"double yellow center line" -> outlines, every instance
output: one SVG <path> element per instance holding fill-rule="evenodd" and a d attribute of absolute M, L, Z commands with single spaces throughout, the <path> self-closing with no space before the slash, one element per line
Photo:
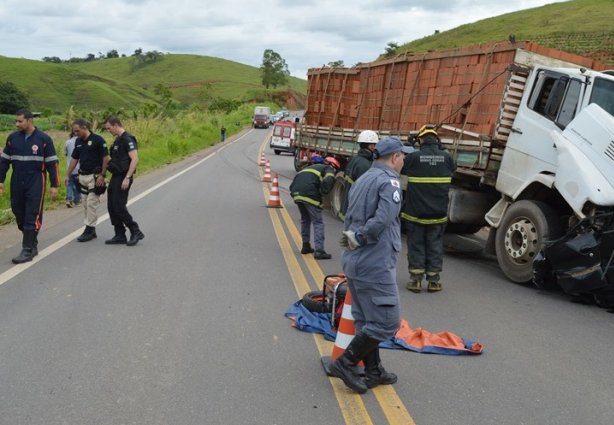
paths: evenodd
<path fill-rule="evenodd" d="M 301 256 L 311 276 L 311 285 L 308 280 L 300 265 L 297 254 L 300 250 L 302 243 L 299 231 L 285 208 L 270 208 L 268 210 L 278 243 L 298 296 L 301 297 L 306 293 L 316 289 L 324 279 L 324 274 L 313 256 Z M 332 386 L 346 424 L 357 425 L 369 425 L 373 423 L 361 396 L 347 388 L 340 379 L 328 377 Z M 376 387 L 372 390 L 389 424 L 394 425 L 415 425 L 415 423 L 391 384 Z M 313 338 L 321 356 L 331 355 L 333 344 L 320 336 L 314 334 Z M 262 187 L 265 201 L 268 202 L 269 195 L 267 183 L 263 183 Z M 258 153 L 258 159 L 263 151 L 264 143 Z"/>

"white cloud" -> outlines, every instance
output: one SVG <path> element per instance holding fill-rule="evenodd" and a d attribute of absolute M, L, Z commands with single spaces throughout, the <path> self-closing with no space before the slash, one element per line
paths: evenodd
<path fill-rule="evenodd" d="M 432 34 L 436 29 L 442 31 L 492 16 L 546 4 L 553 0 L 524 0 L 506 3 L 498 0 L 463 0 L 452 2 L 448 0 L 363 0 L 330 2 L 322 0 L 306 0 L 299 2 L 275 0 L 262 0 L 256 3 L 244 0 L 205 2 L 193 0 L 176 0 L 169 2 L 150 0 L 84 0 L 80 1 L 4 0 L 0 5 L 0 55 L 36 59 L 46 56 L 58 56 L 63 59 L 112 50 L 131 55 L 137 48 L 175 53 L 188 53 L 219 57 L 259 67 L 264 49 L 273 49 L 285 59 L 292 74 L 305 79 L 307 69 L 341 59 L 347 65 L 371 61 L 383 52 L 388 42 L 394 41 L 400 44 Z"/>

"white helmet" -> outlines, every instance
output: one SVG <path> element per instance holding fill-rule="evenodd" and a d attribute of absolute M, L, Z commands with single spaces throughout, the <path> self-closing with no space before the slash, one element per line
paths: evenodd
<path fill-rule="evenodd" d="M 360 133 L 358 137 L 357 142 L 360 144 L 377 144 L 379 140 L 379 138 L 376 132 L 371 130 L 365 130 Z"/>

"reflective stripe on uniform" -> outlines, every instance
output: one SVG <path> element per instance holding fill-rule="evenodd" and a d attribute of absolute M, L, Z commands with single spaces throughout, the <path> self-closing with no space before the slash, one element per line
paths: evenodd
<path fill-rule="evenodd" d="M 446 217 L 430 219 L 423 219 L 416 217 L 410 215 L 404 212 L 401 213 L 401 218 L 402 218 L 408 221 L 420 224 L 442 224 L 447 222 L 448 218 Z"/>
<path fill-rule="evenodd" d="M 347 174 L 344 178 L 344 180 L 351 184 L 354 184 L 354 180 L 349 176 Z"/>
<path fill-rule="evenodd" d="M 317 207 L 320 207 L 322 203 L 315 200 L 304 196 L 298 195 L 296 196 L 294 196 L 293 199 L 295 202 L 299 201 L 308 203 Z"/>
<path fill-rule="evenodd" d="M 45 157 L 45 162 L 49 162 L 58 161 L 58 159 L 57 155 L 52 155 L 54 156 Z"/>
<path fill-rule="evenodd" d="M 33 156 L 11 155 L 5 155 L 3 152 L 2 157 L 3 157 L 12 161 L 31 161 L 42 162 L 45 160 L 44 157 L 40 156 Z M 55 160 L 57 160 L 57 156 L 54 156 Z"/>
<path fill-rule="evenodd" d="M 12 158 L 9 155 L 3 152 L 0 155 L 1 158 L 5 158 L 5 159 L 9 160 Z"/>
<path fill-rule="evenodd" d="M 425 271 L 425 269 L 411 269 L 411 268 L 407 271 L 409 271 L 409 273 L 414 275 L 423 274 Z"/>
<path fill-rule="evenodd" d="M 299 173 L 309 172 L 318 176 L 318 177 L 321 182 L 323 178 L 320 172 L 314 169 L 307 168 L 302 170 Z"/>
<path fill-rule="evenodd" d="M 415 177 L 412 176 L 408 177 L 408 183 L 414 183 L 423 184 L 427 183 L 442 184 L 451 183 L 451 177 Z"/>

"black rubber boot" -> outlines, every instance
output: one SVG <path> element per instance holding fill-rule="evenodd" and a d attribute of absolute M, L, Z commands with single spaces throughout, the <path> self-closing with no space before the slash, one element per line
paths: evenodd
<path fill-rule="evenodd" d="M 379 353 L 379 347 L 377 347 L 372 350 L 364 357 L 365 369 L 365 380 L 367 388 L 371 389 L 379 385 L 387 385 L 396 383 L 398 378 L 396 374 L 387 372 L 381 364 Z"/>
<path fill-rule="evenodd" d="M 34 257 L 38 255 L 38 232 L 36 231 L 34 231 L 33 241 L 32 248 L 32 257 Z"/>
<path fill-rule="evenodd" d="M 34 241 L 36 237 L 36 231 L 30 231 L 24 230 L 23 233 L 22 246 L 22 250 L 18 256 L 12 259 L 12 263 L 19 264 L 27 262 L 32 261 L 33 257 L 33 253 Z"/>
<path fill-rule="evenodd" d="M 362 359 L 364 355 L 373 349 L 379 342 L 369 337 L 360 331 L 352 340 L 343 354 L 337 358 L 335 362 L 331 365 L 331 373 L 335 376 L 343 380 L 346 386 L 355 391 L 361 394 L 365 393 L 368 389 L 365 381 L 361 376 L 357 374 L 356 367 L 357 363 Z"/>
<path fill-rule="evenodd" d="M 91 226 L 86 226 L 83 232 L 77 239 L 77 241 L 81 242 L 85 242 L 90 241 L 96 238 L 97 237 L 95 227 Z"/>
<path fill-rule="evenodd" d="M 316 250 L 314 253 L 314 258 L 320 260 L 331 259 L 332 257 L 332 255 L 324 251 L 322 251 Z"/>
<path fill-rule="evenodd" d="M 105 244 L 126 244 L 128 241 L 126 237 L 126 229 L 122 226 L 114 226 L 115 231 L 115 235 L 112 238 L 105 241 Z"/>
<path fill-rule="evenodd" d="M 133 246 L 137 244 L 139 240 L 142 240 L 145 236 L 136 223 L 134 223 L 133 227 L 130 229 L 131 233 L 130 239 L 127 241 L 126 245 L 129 246 Z"/>
<path fill-rule="evenodd" d="M 311 246 L 309 242 L 305 243 L 304 242 L 301 250 L 301 254 L 309 254 L 314 252 L 314 250 Z"/>

